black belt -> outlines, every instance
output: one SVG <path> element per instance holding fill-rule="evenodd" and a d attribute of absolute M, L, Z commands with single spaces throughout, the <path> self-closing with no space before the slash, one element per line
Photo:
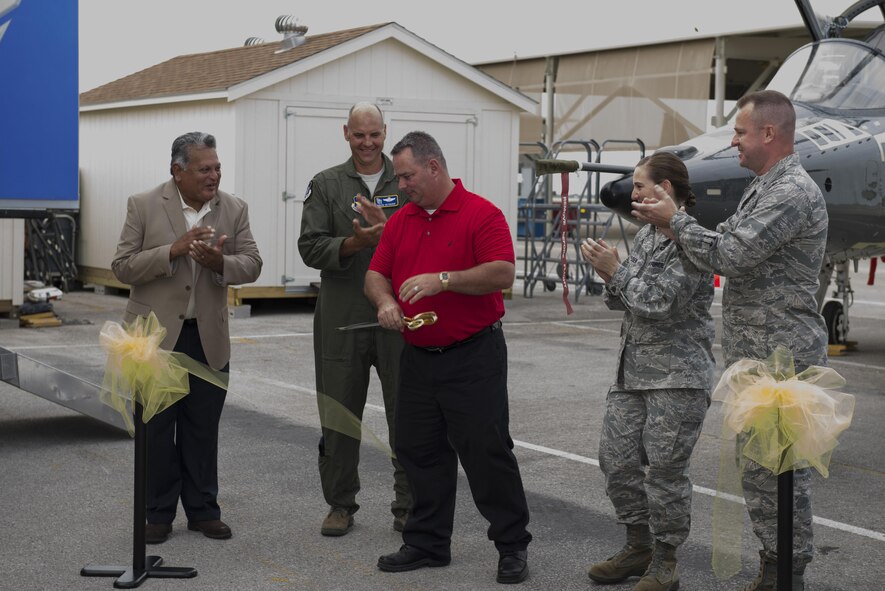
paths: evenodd
<path fill-rule="evenodd" d="M 500 329 L 502 325 L 501 321 L 499 320 L 492 324 L 482 329 L 468 338 L 455 342 L 445 346 L 435 347 L 424 347 L 416 346 L 416 348 L 429 352 L 436 353 L 442 353 L 470 342 L 486 334 Z"/>

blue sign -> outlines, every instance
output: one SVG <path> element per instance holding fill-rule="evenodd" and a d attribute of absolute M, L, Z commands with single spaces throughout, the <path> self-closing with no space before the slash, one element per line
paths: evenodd
<path fill-rule="evenodd" d="M 77 209 L 79 205 L 78 182 L 78 0 L 0 0 L 0 209 Z"/>

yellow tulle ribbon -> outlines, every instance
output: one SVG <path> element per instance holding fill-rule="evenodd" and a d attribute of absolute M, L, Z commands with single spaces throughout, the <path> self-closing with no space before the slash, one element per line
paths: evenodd
<path fill-rule="evenodd" d="M 824 478 L 829 476 L 828 467 L 833 449 L 838 445 L 838 436 L 850 425 L 854 408 L 854 396 L 834 390 L 845 385 L 845 380 L 831 368 L 811 366 L 796 375 L 792 353 L 779 346 L 766 361 L 743 359 L 726 368 L 713 394 L 713 398 L 722 402 L 723 420 L 719 478 L 713 513 L 713 570 L 720 579 L 728 579 L 741 570 L 741 550 L 744 509 L 739 503 L 742 495 L 741 474 L 747 460 L 752 460 L 776 474 L 802 468 L 815 468 Z"/>
<path fill-rule="evenodd" d="M 214 370 L 182 353 L 165 351 L 159 347 L 166 335 L 166 329 L 162 327 L 152 311 L 147 318 L 139 316 L 131 323 L 125 326 L 109 321 L 104 324 L 99 336 L 100 343 L 107 353 L 107 359 L 101 394 L 102 402 L 115 409 L 122 415 L 130 434 L 134 434 L 133 399 L 143 406 L 143 420 L 146 424 L 152 417 L 174 404 L 189 392 L 189 373 L 225 390 L 228 386 L 228 373 Z"/>
<path fill-rule="evenodd" d="M 326 394 L 318 392 L 317 399 L 320 422 L 322 427 L 345 435 L 359 441 L 367 441 L 390 457 L 395 459 L 395 455 L 388 444 L 382 440 L 361 419 L 339 402 Z M 414 332 L 424 326 L 434 325 L 438 320 L 438 315 L 433 310 L 417 314 L 413 317 L 402 317 L 407 329 Z M 357 325 L 354 327 L 363 327 L 366 325 Z"/>
<path fill-rule="evenodd" d="M 348 436 L 359 441 L 366 440 L 391 458 L 396 458 L 389 445 L 378 437 L 361 419 L 339 402 L 324 394 L 318 392 L 317 400 L 321 426 Z"/>

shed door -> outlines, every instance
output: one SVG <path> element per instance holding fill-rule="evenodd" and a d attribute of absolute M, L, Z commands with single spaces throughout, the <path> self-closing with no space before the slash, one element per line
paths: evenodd
<path fill-rule="evenodd" d="M 387 139 L 385 143 L 385 153 L 388 153 L 405 134 L 411 131 L 425 131 L 435 138 L 440 145 L 452 178 L 460 178 L 468 190 L 474 187 L 475 141 L 477 116 L 468 114 L 409 113 L 392 111 L 387 113 Z"/>
<path fill-rule="evenodd" d="M 349 151 L 343 136 L 342 128 L 347 116 L 347 109 L 335 109 L 288 107 L 285 113 L 286 139 L 285 162 L 285 213 L 284 284 L 288 291 L 306 291 L 311 283 L 319 283 L 319 270 L 313 269 L 304 264 L 298 252 L 297 243 L 300 232 L 303 204 L 308 182 L 319 172 L 345 160 Z"/>

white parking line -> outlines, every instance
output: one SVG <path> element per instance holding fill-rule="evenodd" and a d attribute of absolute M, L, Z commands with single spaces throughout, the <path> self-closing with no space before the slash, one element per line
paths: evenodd
<path fill-rule="evenodd" d="M 278 338 L 299 337 L 312 336 L 314 332 L 305 332 L 303 333 L 277 333 L 271 334 L 249 335 L 231 335 L 230 338 L 232 341 L 238 339 L 255 339 Z"/>
<path fill-rule="evenodd" d="M 875 306 L 885 306 L 885 302 L 872 301 L 860 300 L 854 300 L 853 303 L 854 304 L 870 305 Z"/>
<path fill-rule="evenodd" d="M 855 367 L 865 369 L 872 369 L 881 371 L 885 371 L 885 366 L 882 366 L 865 363 L 860 363 L 848 361 L 837 359 L 830 357 L 828 363 L 832 366 L 842 366 Z"/>
<path fill-rule="evenodd" d="M 814 523 L 831 528 L 880 541 L 885 542 L 885 534 L 816 516 L 814 516 Z M 559 450 L 525 442 L 514 440 L 514 445 L 535 451 L 590 465 L 599 466 L 598 460 Z M 695 485 L 692 490 L 697 493 L 713 497 L 719 497 L 736 503 L 745 504 L 744 498 Z"/>
<path fill-rule="evenodd" d="M 596 459 L 514 439 L 514 445 L 523 448 L 580 463 L 592 465 L 598 467 L 600 462 Z M 819 517 L 814 515 L 814 523 L 834 529 L 880 541 L 885 543 L 885 534 L 875 531 Z M 248 375 L 248 379 L 260 381 L 267 384 L 294 391 L 315 395 L 316 391 L 312 389 L 258 376 Z M 694 492 L 713 497 L 718 497 L 738 503 L 744 504 L 743 498 L 700 486 L 693 486 Z M 366 404 L 365 408 L 384 413 L 385 409 L 381 406 L 373 404 Z"/>
<path fill-rule="evenodd" d="M 515 328 L 542 325 L 563 326 L 585 330 L 619 334 L 620 330 L 604 328 L 592 324 L 597 323 L 620 322 L 622 319 L 601 319 L 597 320 L 561 320 L 538 322 L 516 322 L 504 324 Z M 301 333 L 279 333 L 248 335 L 234 335 L 230 337 L 231 341 L 246 339 L 252 340 L 286 338 L 308 337 L 313 335 L 311 331 Z M 6 347 L 12 351 L 43 350 L 61 348 L 70 349 L 99 347 L 99 344 L 83 344 L 79 345 L 54 345 L 16 346 Z M 881 371 L 885 371 L 885 366 L 866 363 L 858 363 L 840 359 L 830 358 L 828 363 L 832 366 L 842 366 Z M 722 345 L 715 343 L 713 348 L 719 350 Z"/>
<path fill-rule="evenodd" d="M 240 339 L 250 339 L 254 340 L 263 339 L 269 339 L 312 336 L 313 332 L 305 332 L 303 333 L 280 333 L 249 335 L 231 335 L 229 340 L 234 341 Z M 98 343 L 93 344 L 69 345 L 14 346 L 8 348 L 11 350 L 18 351 L 63 348 L 67 349 L 99 347 Z"/>

